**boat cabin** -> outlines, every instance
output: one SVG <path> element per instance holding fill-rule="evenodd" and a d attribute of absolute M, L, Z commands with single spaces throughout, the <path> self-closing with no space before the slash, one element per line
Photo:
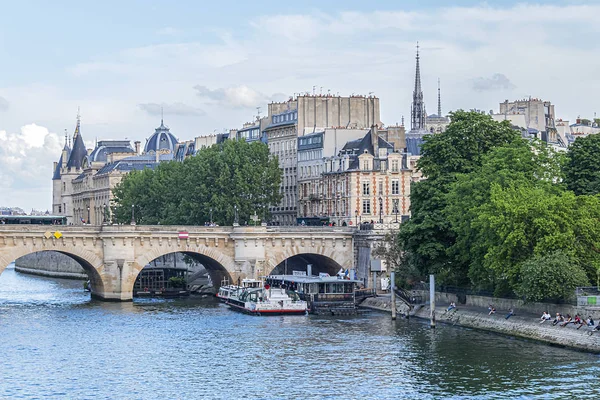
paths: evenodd
<path fill-rule="evenodd" d="M 340 276 L 331 276 L 328 274 L 319 274 L 319 276 L 298 274 L 295 270 L 296 275 L 270 275 L 265 278 L 265 283 L 275 287 L 284 287 L 287 289 L 296 291 L 302 300 L 305 300 L 311 303 L 327 302 L 329 303 L 346 302 L 354 304 L 355 299 L 354 292 L 361 281 L 353 279 L 344 279 Z"/>

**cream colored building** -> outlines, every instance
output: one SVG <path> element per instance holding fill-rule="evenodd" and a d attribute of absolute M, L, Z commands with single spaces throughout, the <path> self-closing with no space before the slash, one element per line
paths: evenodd
<path fill-rule="evenodd" d="M 337 155 L 325 158 L 324 170 L 318 184 L 303 184 L 300 189 L 300 219 L 305 218 L 307 223 L 312 223 L 314 219 L 326 218 L 337 225 L 351 225 L 363 222 L 387 223 L 400 222 L 409 215 L 410 201 L 409 197 L 412 173 L 407 167 L 406 154 L 395 150 L 393 145 L 381 137 L 375 126 L 361 138 L 347 142 Z"/>
<path fill-rule="evenodd" d="M 135 148 L 126 140 L 104 140 L 98 142 L 93 150 L 86 150 L 82 137 L 79 117 L 73 138 L 73 144 L 72 149 L 66 142 L 58 163 L 54 163 L 53 188 L 53 214 L 66 216 L 68 225 L 77 225 L 88 224 L 97 225 L 109 222 L 113 196 L 113 190 L 126 174 L 134 170 L 142 170 L 146 168 L 153 168 L 160 162 L 174 159 L 174 151 L 177 145 L 177 140 L 161 120 L 161 124 L 147 140 L 142 153 L 139 142 L 135 142 Z"/>

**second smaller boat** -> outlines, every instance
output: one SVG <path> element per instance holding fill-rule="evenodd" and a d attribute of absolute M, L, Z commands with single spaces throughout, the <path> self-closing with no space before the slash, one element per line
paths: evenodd
<path fill-rule="evenodd" d="M 280 288 L 273 288 L 269 285 L 265 285 L 264 288 L 254 288 L 244 289 L 238 297 L 228 299 L 226 303 L 233 309 L 255 315 L 282 315 L 305 314 L 308 310 L 307 302 L 300 299 L 297 293 L 293 291 Z"/>

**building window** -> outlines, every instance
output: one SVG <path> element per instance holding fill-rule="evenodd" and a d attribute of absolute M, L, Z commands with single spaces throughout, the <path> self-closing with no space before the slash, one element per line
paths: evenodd
<path fill-rule="evenodd" d="M 383 182 L 380 178 L 379 183 L 379 192 L 378 190 L 379 195 L 383 195 Z"/>
<path fill-rule="evenodd" d="M 369 171 L 369 163 L 366 159 L 363 164 L 363 170 L 367 171 L 368 169 Z"/>
<path fill-rule="evenodd" d="M 362 213 L 365 214 L 370 214 L 371 212 L 371 207 L 370 200 L 363 200 L 362 207 Z"/>
<path fill-rule="evenodd" d="M 394 214 L 398 214 L 399 212 L 399 199 L 394 199 L 393 202 L 393 212 Z"/>
<path fill-rule="evenodd" d="M 398 172 L 398 167 L 399 165 L 398 160 L 393 160 L 392 163 L 392 172 Z"/>
<path fill-rule="evenodd" d="M 61 213 L 62 211 L 62 206 L 60 205 L 58 205 L 58 213 Z"/>
<path fill-rule="evenodd" d="M 363 189 L 362 191 L 363 195 L 367 196 L 370 195 L 370 186 L 369 182 L 363 182 L 362 185 Z"/>
<path fill-rule="evenodd" d="M 397 180 L 392 180 L 392 195 L 398 195 L 399 193 L 399 181 Z"/>

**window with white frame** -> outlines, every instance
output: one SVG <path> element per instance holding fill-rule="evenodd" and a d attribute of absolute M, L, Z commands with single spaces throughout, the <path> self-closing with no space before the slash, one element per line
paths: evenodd
<path fill-rule="evenodd" d="M 370 195 L 370 183 L 368 182 L 363 182 L 362 185 L 362 192 L 364 196 Z"/>
<path fill-rule="evenodd" d="M 392 180 L 392 195 L 398 195 L 399 193 L 399 181 L 397 180 Z"/>
<path fill-rule="evenodd" d="M 365 214 L 370 214 L 371 212 L 371 205 L 370 200 L 363 200 L 362 205 L 362 213 Z"/>

